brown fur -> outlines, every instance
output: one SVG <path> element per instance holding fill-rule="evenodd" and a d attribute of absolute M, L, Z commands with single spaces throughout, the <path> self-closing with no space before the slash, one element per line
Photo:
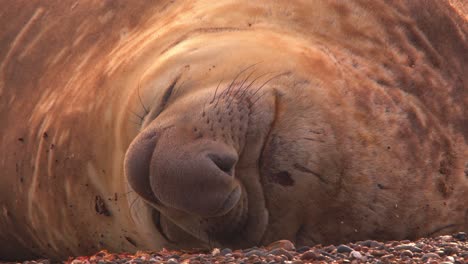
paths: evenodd
<path fill-rule="evenodd" d="M 0 11 L 0 169 L 0 258 L 13 259 L 41 256 L 56 258 L 91 253 L 103 248 L 115 251 L 215 245 L 237 247 L 268 243 L 278 239 L 291 239 L 298 244 L 331 243 L 362 239 L 402 239 L 468 230 L 468 114 L 468 41 L 467 5 L 462 1 L 356 1 L 257 2 L 247 1 L 144 1 L 128 2 L 77 1 L 7 1 Z M 210 143 L 210 151 L 225 154 L 236 160 L 231 183 L 209 177 L 210 168 L 196 172 L 206 161 L 198 153 Z M 232 189 L 240 186 L 242 192 L 239 203 L 215 211 Z M 124 156 L 128 166 L 151 155 L 153 159 L 136 175 L 124 171 Z M 242 97 L 242 80 L 248 83 L 259 78 Z M 162 177 L 164 165 L 172 173 Z M 163 95 L 174 84 L 172 94 Z M 263 82 L 261 93 L 254 94 Z M 190 168 L 180 173 L 176 168 Z"/>

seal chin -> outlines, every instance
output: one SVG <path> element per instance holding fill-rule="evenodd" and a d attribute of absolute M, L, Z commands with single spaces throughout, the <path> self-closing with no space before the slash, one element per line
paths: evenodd
<path fill-rule="evenodd" d="M 230 211 L 239 203 L 242 193 L 241 187 L 239 186 L 237 186 L 228 196 L 225 200 L 221 207 L 215 214 L 215 216 L 221 216 L 226 214 Z"/>

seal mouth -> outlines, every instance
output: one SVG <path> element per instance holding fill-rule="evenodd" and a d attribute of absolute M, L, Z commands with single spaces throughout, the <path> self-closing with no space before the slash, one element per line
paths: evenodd
<path fill-rule="evenodd" d="M 219 209 L 215 212 L 215 216 L 220 216 L 224 215 L 233 209 L 237 204 L 240 200 L 242 195 L 242 189 L 240 186 L 236 186 L 228 196 L 225 200 L 220 209 Z"/>
<path fill-rule="evenodd" d="M 168 236 L 164 230 L 163 226 L 162 228 L 161 217 L 161 212 L 154 208 L 152 208 L 152 217 L 153 223 L 158 231 L 164 239 L 171 243 L 175 243 L 175 241 L 172 241 Z"/>

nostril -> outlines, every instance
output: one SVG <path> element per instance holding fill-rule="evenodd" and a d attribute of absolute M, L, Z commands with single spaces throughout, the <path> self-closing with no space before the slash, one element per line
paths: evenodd
<path fill-rule="evenodd" d="M 233 172 L 235 165 L 237 162 L 237 156 L 229 154 L 207 154 L 208 158 L 212 160 L 215 165 L 221 170 L 226 173 L 232 176 L 233 176 Z"/>

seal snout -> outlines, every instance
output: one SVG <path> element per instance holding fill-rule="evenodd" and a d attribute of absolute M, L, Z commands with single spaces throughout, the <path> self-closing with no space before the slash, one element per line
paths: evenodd
<path fill-rule="evenodd" d="M 221 153 L 223 152 L 218 153 L 214 152 L 216 153 L 211 153 L 207 154 L 207 158 L 213 162 L 220 170 L 231 176 L 233 176 L 234 171 L 234 167 L 237 162 L 237 155 L 232 155 L 232 153 Z"/>
<path fill-rule="evenodd" d="M 203 140 L 182 143 L 177 139 L 181 138 L 178 132 L 173 129 L 163 133 L 147 133 L 137 137 L 131 145 L 127 153 L 125 162 L 127 178 L 133 190 L 147 201 L 156 205 L 183 211 L 193 215 L 198 215 L 204 217 L 210 217 L 223 215 L 229 212 L 240 200 L 242 192 L 239 182 L 235 177 L 235 167 L 238 161 L 238 155 L 235 149 L 223 143 L 209 140 Z"/>
<path fill-rule="evenodd" d="M 234 176 L 238 156 L 234 149 L 222 143 L 207 140 L 191 142 L 187 144 L 181 144 L 172 140 L 175 133 L 168 133 L 159 140 L 152 156 L 150 167 L 150 184 L 154 194 L 163 205 L 196 215 L 207 217 L 222 215 L 232 209 L 239 200 L 241 195 L 239 183 Z"/>

